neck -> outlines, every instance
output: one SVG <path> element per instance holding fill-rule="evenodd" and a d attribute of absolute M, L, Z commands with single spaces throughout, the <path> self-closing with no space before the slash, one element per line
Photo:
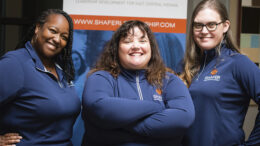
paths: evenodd
<path fill-rule="evenodd" d="M 56 78 L 58 78 L 58 75 L 57 75 L 54 61 L 50 60 L 42 60 L 44 67 L 50 72 L 55 75 Z"/>
<path fill-rule="evenodd" d="M 55 69 L 55 64 L 53 60 L 51 59 L 40 57 L 40 59 L 42 62 L 45 68 L 50 71 Z"/>

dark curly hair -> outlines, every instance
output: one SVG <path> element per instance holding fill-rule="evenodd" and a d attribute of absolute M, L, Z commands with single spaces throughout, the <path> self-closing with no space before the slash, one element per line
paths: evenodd
<path fill-rule="evenodd" d="M 30 29 L 28 31 L 24 38 L 19 42 L 15 49 L 24 48 L 27 41 L 31 41 L 33 38 L 35 34 L 35 29 L 37 24 L 38 25 L 43 26 L 46 22 L 47 21 L 49 16 L 55 14 L 59 14 L 64 16 L 67 20 L 69 24 L 69 35 L 68 39 L 67 44 L 63 50 L 56 56 L 55 60 L 61 67 L 65 73 L 65 76 L 68 82 L 70 83 L 70 81 L 74 80 L 74 76 L 75 72 L 73 64 L 71 55 L 72 53 L 73 32 L 73 22 L 71 18 L 67 13 L 62 10 L 58 9 L 49 9 L 47 10 L 42 12 Z"/>
<path fill-rule="evenodd" d="M 159 88 L 163 87 L 162 86 L 162 80 L 165 76 L 166 75 L 166 71 L 173 72 L 173 71 L 168 68 L 166 68 L 160 55 L 158 46 L 155 38 L 153 33 L 147 24 L 141 21 L 137 20 L 129 20 L 131 21 L 127 21 L 118 28 L 114 33 L 111 39 L 105 46 L 103 51 L 96 64 L 95 68 L 91 70 L 88 76 L 97 71 L 102 70 L 108 71 L 113 77 L 117 77 L 120 73 L 120 68 L 121 68 L 118 51 L 119 49 L 119 43 L 120 39 L 127 37 L 129 35 L 129 31 L 133 31 L 134 28 L 137 27 L 141 30 L 143 34 L 147 34 L 148 37 L 150 42 L 151 50 L 151 56 L 150 60 L 146 69 L 146 77 L 149 83 L 156 86 Z"/>

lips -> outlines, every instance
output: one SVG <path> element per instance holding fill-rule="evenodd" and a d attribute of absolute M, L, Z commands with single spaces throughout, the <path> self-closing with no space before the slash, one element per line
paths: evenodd
<path fill-rule="evenodd" d="M 50 49 L 56 49 L 57 47 L 58 46 L 53 43 L 49 42 L 47 42 L 47 46 L 48 45 Z"/>
<path fill-rule="evenodd" d="M 140 52 L 133 52 L 128 54 L 131 56 L 142 56 L 144 54 Z"/>
<path fill-rule="evenodd" d="M 208 36 L 207 37 L 205 36 L 201 36 L 198 38 L 202 39 L 213 38 Z"/>
<path fill-rule="evenodd" d="M 198 38 L 202 41 L 207 41 L 211 39 L 211 37 L 200 37 Z"/>

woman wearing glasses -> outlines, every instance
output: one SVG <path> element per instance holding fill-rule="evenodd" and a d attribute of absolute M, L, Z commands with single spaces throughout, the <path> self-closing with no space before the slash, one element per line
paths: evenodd
<path fill-rule="evenodd" d="M 194 102 L 196 116 L 195 121 L 185 137 L 184 141 L 184 145 L 191 146 L 217 146 L 252 145 L 260 145 L 260 115 L 257 116 L 255 126 L 248 140 L 245 141 L 244 133 L 242 128 L 243 124 L 250 100 L 253 99 L 259 106 L 260 102 L 260 71 L 258 67 L 245 56 L 241 54 L 240 49 L 236 46 L 231 37 L 230 26 L 226 8 L 217 0 L 204 0 L 197 5 L 192 15 L 190 31 L 184 61 L 183 72 L 182 76 L 188 87 Z"/>

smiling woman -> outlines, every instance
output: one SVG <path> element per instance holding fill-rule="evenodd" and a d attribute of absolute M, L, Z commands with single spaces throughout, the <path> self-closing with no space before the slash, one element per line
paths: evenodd
<path fill-rule="evenodd" d="M 223 34 L 225 34 L 228 30 L 230 25 L 230 21 L 228 20 L 224 20 L 224 21 L 221 19 L 219 14 L 214 10 L 209 8 L 205 8 L 199 12 L 198 13 L 194 20 L 193 25 L 193 30 L 194 40 L 197 45 L 203 50 L 209 50 L 216 47 L 216 46 L 220 44 L 223 39 Z"/>
<path fill-rule="evenodd" d="M 88 75 L 82 98 L 83 106 L 83 110 L 82 114 L 85 125 L 85 132 L 82 145 L 86 146 L 101 145 L 179 145 L 183 135 L 194 119 L 194 108 L 188 90 L 180 79 L 172 73 L 173 71 L 165 67 L 159 53 L 159 49 L 154 36 L 148 25 L 141 21 L 133 20 L 126 22 L 116 30 L 111 39 L 106 45 L 94 69 L 92 69 Z"/>
<path fill-rule="evenodd" d="M 0 58 L 0 78 L 1 82 L 0 87 L 0 145 L 8 145 L 15 144 L 23 146 L 34 145 L 48 145 L 71 146 L 72 128 L 76 118 L 80 111 L 80 101 L 75 91 L 72 81 L 74 78 L 74 70 L 71 57 L 73 29 L 73 24 L 71 19 L 68 14 L 61 10 L 51 9 L 42 13 L 23 40 L 19 43 L 15 51 L 10 51 Z"/>
<path fill-rule="evenodd" d="M 133 70 L 138 69 L 146 69 L 151 57 L 151 49 L 149 39 L 147 35 L 148 34 L 143 34 L 143 33 L 138 27 L 134 27 L 129 33 L 127 37 L 125 38 L 121 38 L 119 44 L 119 53 L 118 51 L 120 63 L 125 69 L 129 69 Z"/>
<path fill-rule="evenodd" d="M 57 78 L 58 78 L 57 72 L 56 72 L 54 57 L 61 52 L 63 48 L 67 45 L 67 42 L 69 34 L 69 26 L 68 22 L 64 16 L 59 14 L 53 14 L 48 17 L 48 18 L 47 23 L 41 26 L 40 24 L 36 24 L 35 33 L 35 38 L 34 36 L 31 42 L 32 46 L 34 47 L 37 54 L 41 60 L 45 68 L 49 71 Z"/>
<path fill-rule="evenodd" d="M 196 7 L 193 12 L 191 19 L 190 31 L 187 42 L 184 63 L 184 70 L 182 75 L 187 84 L 195 106 L 196 118 L 194 123 L 188 131 L 184 141 L 184 146 L 210 146 L 214 145 L 221 146 L 230 146 L 239 145 L 256 146 L 260 145 L 260 119 L 259 112 L 256 119 L 254 128 L 249 139 L 245 141 L 244 132 L 242 128 L 250 100 L 253 99 L 260 106 L 260 70 L 249 58 L 241 54 L 239 49 L 234 42 L 231 36 L 230 27 L 230 23 L 227 11 L 224 5 L 217 0 L 202 0 Z"/>

